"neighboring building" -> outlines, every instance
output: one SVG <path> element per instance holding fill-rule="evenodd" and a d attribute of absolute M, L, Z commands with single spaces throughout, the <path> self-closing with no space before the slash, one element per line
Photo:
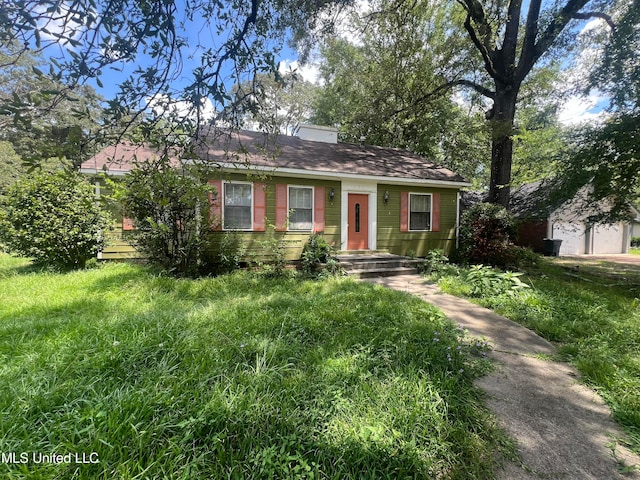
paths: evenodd
<path fill-rule="evenodd" d="M 640 213 L 636 208 L 635 210 L 636 214 L 634 219 L 632 220 L 631 225 L 631 232 L 630 234 L 632 238 L 640 238 Z"/>
<path fill-rule="evenodd" d="M 411 251 L 421 257 L 431 249 L 439 248 L 451 253 L 456 243 L 459 214 L 459 190 L 469 184 L 450 170 L 431 164 L 421 157 L 404 150 L 352 144 L 338 143 L 336 129 L 314 126 L 301 126 L 299 137 L 280 136 L 276 137 L 254 132 L 240 132 L 204 144 L 197 152 L 199 160 L 212 166 L 211 183 L 219 194 L 211 206 L 214 236 L 226 231 L 238 232 L 246 247 L 248 255 L 259 255 L 270 224 L 287 242 L 287 259 L 298 259 L 311 232 L 322 232 L 327 240 L 343 251 L 375 250 L 404 255 Z M 81 173 L 92 174 L 103 172 L 121 176 L 132 168 L 131 161 L 134 153 L 139 161 L 156 154 L 150 149 L 122 145 L 104 150 L 81 166 Z M 126 242 L 121 242 L 103 252 L 103 258 L 117 258 L 134 255 L 125 246 Z M 124 233 L 133 226 L 125 221 L 117 225 Z"/>
<path fill-rule="evenodd" d="M 587 193 L 589 187 L 584 187 L 572 198 L 557 206 L 553 205 L 549 198 L 550 186 L 539 181 L 519 187 L 512 192 L 511 201 L 511 211 L 520 221 L 518 232 L 519 236 L 518 243 L 539 252 L 543 251 L 544 238 L 561 239 L 560 255 L 593 254 L 617 254 L 630 252 L 631 226 L 630 222 L 618 222 L 611 224 L 589 224 L 587 218 L 596 212 L 595 208 L 588 204 Z M 602 210 L 607 208 L 606 202 L 598 207 Z M 630 206 L 633 215 L 637 217 L 638 212 Z"/>

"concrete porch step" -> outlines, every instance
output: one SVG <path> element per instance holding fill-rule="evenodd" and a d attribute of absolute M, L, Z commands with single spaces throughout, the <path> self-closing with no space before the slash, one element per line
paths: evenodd
<path fill-rule="evenodd" d="M 349 254 L 341 253 L 337 257 L 341 267 L 346 271 L 348 275 L 358 278 L 369 278 L 413 274 L 418 273 L 417 264 L 420 262 L 406 257 L 385 253 L 360 252 L 356 254 Z"/>

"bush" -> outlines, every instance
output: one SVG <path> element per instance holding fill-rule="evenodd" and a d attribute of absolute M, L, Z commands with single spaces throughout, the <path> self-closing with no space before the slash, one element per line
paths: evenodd
<path fill-rule="evenodd" d="M 487 203 L 480 203 L 473 206 L 462 215 L 460 229 L 460 249 L 459 254 L 461 259 L 466 262 L 504 266 L 508 264 L 509 258 L 509 251 L 513 246 L 512 241 L 516 234 L 514 220 L 511 214 L 503 206 Z"/>
<path fill-rule="evenodd" d="M 331 246 L 321 234 L 312 233 L 305 245 L 304 245 L 301 258 L 302 268 L 305 273 L 311 273 L 315 272 L 318 266 L 323 263 L 326 263 L 331 256 L 333 250 Z"/>
<path fill-rule="evenodd" d="M 201 273 L 202 259 L 206 246 L 206 234 L 209 223 L 209 205 L 206 195 L 215 193 L 208 184 L 206 176 L 194 167 L 174 166 L 166 156 L 151 162 L 141 163 L 126 177 L 116 196 L 122 203 L 127 214 L 133 218 L 136 229 L 133 233 L 135 244 L 148 258 L 150 263 L 163 269 L 176 276 L 196 276 Z"/>
<path fill-rule="evenodd" d="M 324 270 L 324 276 L 329 275 L 335 275 L 339 274 L 341 270 L 339 264 L 333 255 L 334 249 L 321 234 L 312 233 L 303 249 L 301 260 L 301 264 L 303 272 L 308 275 L 315 275 L 319 273 L 319 269 Z M 323 264 L 324 268 L 322 269 Z"/>
<path fill-rule="evenodd" d="M 518 278 L 523 275 L 522 273 L 506 272 L 501 272 L 490 267 L 482 265 L 474 265 L 466 273 L 466 282 L 470 289 L 469 296 L 480 297 L 510 293 L 512 294 L 519 291 L 530 287 Z"/>
<path fill-rule="evenodd" d="M 427 252 L 426 256 L 419 266 L 421 273 L 437 277 L 438 276 L 448 274 L 453 274 L 457 273 L 457 267 L 449 263 L 449 259 L 445 254 L 444 250 L 440 249 L 435 249 Z"/>
<path fill-rule="evenodd" d="M 631 247 L 638 248 L 640 248 L 640 237 L 632 237 L 631 240 Z"/>
<path fill-rule="evenodd" d="M 205 241 L 204 250 L 202 254 L 200 271 L 204 274 L 210 274 L 217 275 L 230 273 L 240 268 L 246 254 L 246 247 L 239 232 L 233 231 L 227 231 L 219 237 L 212 235 L 208 235 Z"/>
<path fill-rule="evenodd" d="M 110 227 L 112 220 L 109 214 L 101 207 L 96 198 L 94 188 L 85 178 L 76 173 L 61 171 L 53 174 L 49 173 L 26 177 L 8 189 L 0 214 L 0 240 L 10 252 L 33 258 L 35 263 L 51 266 L 60 269 L 83 268 L 88 260 L 95 256 L 105 245 L 104 231 Z"/>
<path fill-rule="evenodd" d="M 528 248 L 512 245 L 508 245 L 505 255 L 503 266 L 518 269 L 536 268 L 540 266 L 541 259 L 541 255 Z"/>

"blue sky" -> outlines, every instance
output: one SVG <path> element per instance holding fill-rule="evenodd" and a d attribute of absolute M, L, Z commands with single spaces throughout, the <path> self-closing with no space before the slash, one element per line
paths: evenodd
<path fill-rule="evenodd" d="M 220 35 L 207 25 L 203 19 L 199 18 L 187 24 L 185 28 L 180 30 L 178 34 L 186 38 L 188 46 L 183 49 L 181 57 L 181 72 L 171 84 L 173 90 L 178 91 L 192 82 L 192 70 L 200 65 L 202 49 L 198 50 L 196 46 L 203 45 L 210 47 L 220 46 L 225 40 L 224 36 L 228 31 Z M 94 80 L 88 82 L 106 99 L 112 99 L 117 92 L 119 84 L 124 80 L 139 66 L 145 67 L 151 64 L 151 59 L 140 54 L 133 63 L 119 64 L 123 71 L 118 71 L 108 67 L 103 70 L 101 80 L 103 87 L 99 87 Z M 561 115 L 563 122 L 574 123 L 596 117 L 606 104 L 606 99 L 598 97 L 597 92 L 588 100 L 573 98 L 568 101 Z M 297 53 L 291 49 L 280 39 L 275 39 L 274 45 L 279 44 L 282 48 L 275 58 L 276 62 L 283 62 L 287 66 L 298 57 Z M 227 66 L 223 73 L 225 77 L 230 77 L 231 73 L 230 66 Z M 184 12 L 178 12 L 177 21 L 183 20 Z M 233 82 L 229 81 L 225 84 L 229 90 Z M 304 78 L 308 80 L 313 80 L 313 78 Z"/>

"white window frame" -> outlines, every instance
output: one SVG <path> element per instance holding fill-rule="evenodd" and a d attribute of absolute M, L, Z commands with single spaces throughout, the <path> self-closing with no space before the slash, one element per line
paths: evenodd
<path fill-rule="evenodd" d="M 311 232 L 314 230 L 315 220 L 315 187 L 308 185 L 297 185 L 291 184 L 287 186 L 287 212 L 291 211 L 290 190 L 292 188 L 296 188 L 311 189 L 311 228 L 307 229 L 297 229 L 291 228 L 291 223 L 287 221 L 287 231 L 296 232 Z M 291 214 L 289 212 L 288 218 Z"/>
<path fill-rule="evenodd" d="M 253 231 L 254 221 L 254 186 L 252 182 L 240 181 L 224 181 L 222 184 L 223 193 L 222 196 L 222 206 L 221 210 L 222 222 L 222 231 Z M 226 184 L 236 185 L 241 184 L 245 185 L 249 185 L 251 189 L 251 205 L 250 205 L 251 223 L 250 228 L 225 228 L 225 216 L 226 206 L 225 202 L 226 196 Z"/>
<path fill-rule="evenodd" d="M 407 211 L 408 217 L 407 219 L 408 231 L 413 232 L 428 232 L 432 231 L 433 225 L 433 194 L 429 193 L 409 192 L 408 201 L 408 206 Z M 429 229 L 411 229 L 411 196 L 429 196 L 430 198 L 429 202 L 430 206 L 429 213 Z"/>

